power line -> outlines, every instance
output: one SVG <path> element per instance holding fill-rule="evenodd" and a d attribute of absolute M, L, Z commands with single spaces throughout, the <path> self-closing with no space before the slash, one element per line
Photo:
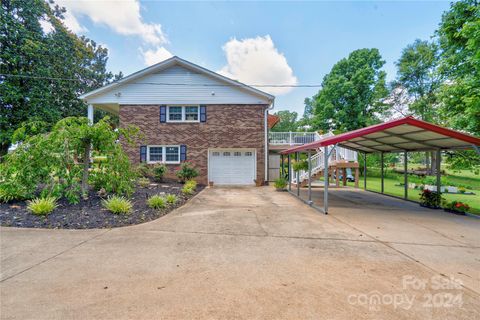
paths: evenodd
<path fill-rule="evenodd" d="M 244 84 L 239 82 L 238 84 L 199 84 L 177 83 L 155 82 L 132 82 L 131 84 L 147 85 L 170 86 L 182 86 L 205 87 L 232 87 L 243 86 L 262 87 L 266 87 L 305 88 L 316 88 L 323 86 L 319 84 L 299 84 L 295 85 L 283 84 Z M 70 81 L 80 81 L 79 79 L 69 78 L 48 77 L 40 76 L 26 75 L 4 74 L 0 74 L 0 77 L 8 77 L 32 79 L 47 80 Z"/>

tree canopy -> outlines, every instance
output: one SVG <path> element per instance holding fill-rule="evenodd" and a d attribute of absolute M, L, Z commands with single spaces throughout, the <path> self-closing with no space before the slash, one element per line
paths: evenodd
<path fill-rule="evenodd" d="M 113 78 L 112 73 L 105 71 L 109 51 L 86 37 L 80 37 L 69 31 L 62 22 L 64 9 L 41 0 L 6 0 L 1 2 L 0 29 L 1 44 L 0 57 L 0 155 L 5 154 L 11 144 L 13 132 L 27 121 L 40 120 L 50 127 L 63 117 L 86 115 L 86 105 L 77 97 L 82 93 L 100 87 Z"/>
<path fill-rule="evenodd" d="M 297 112 L 293 112 L 286 110 L 282 110 L 284 111 L 279 111 L 275 113 L 280 119 L 280 120 L 271 130 L 271 131 L 276 132 L 286 132 L 293 131 L 291 132 L 297 131 L 298 127 L 298 121 L 297 123 L 298 114 Z"/>
<path fill-rule="evenodd" d="M 441 70 L 448 79 L 443 85 L 441 94 L 442 104 L 442 110 L 449 125 L 455 128 L 468 131 L 475 134 L 480 135 L 480 2 L 475 0 L 463 0 L 452 3 L 450 10 L 444 13 L 437 33 L 442 51 L 440 66 Z"/>
<path fill-rule="evenodd" d="M 396 62 L 397 70 L 397 78 L 394 86 L 400 86 L 405 88 L 411 102 L 408 107 L 411 113 L 421 119 L 427 121 L 434 121 L 438 116 L 437 108 L 438 106 L 438 91 L 443 81 L 443 77 L 438 70 L 438 66 L 440 53 L 439 46 L 434 42 L 418 40 L 403 49 L 400 59 Z"/>
<path fill-rule="evenodd" d="M 378 114 L 386 108 L 382 100 L 388 93 L 385 80 L 386 74 L 382 69 L 385 62 L 377 49 L 360 49 L 352 52 L 348 57 L 341 60 L 335 64 L 330 72 L 324 77 L 321 90 L 314 97 L 314 116 L 312 122 L 314 129 L 341 131 L 348 131 L 370 125 L 378 121 Z"/>

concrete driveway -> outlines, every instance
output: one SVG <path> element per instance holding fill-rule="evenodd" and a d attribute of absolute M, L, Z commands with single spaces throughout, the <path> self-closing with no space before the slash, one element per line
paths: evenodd
<path fill-rule="evenodd" d="M 454 216 L 422 209 L 412 204 L 364 192 L 331 193 L 331 215 L 322 215 L 286 193 L 279 193 L 267 188 L 206 189 L 182 208 L 158 220 L 137 226 L 106 230 L 44 230 L 1 228 L 0 318 L 5 319 L 130 319 L 226 318 L 263 319 L 480 319 L 480 219 Z"/>

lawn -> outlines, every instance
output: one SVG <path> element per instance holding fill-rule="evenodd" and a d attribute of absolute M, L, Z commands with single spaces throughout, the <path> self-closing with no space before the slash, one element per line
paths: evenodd
<path fill-rule="evenodd" d="M 468 185 L 467 190 L 475 193 L 474 195 L 462 194 L 442 194 L 443 198 L 450 202 L 455 200 L 463 202 L 467 204 L 471 207 L 470 213 L 480 215 L 480 177 L 474 175 L 468 171 L 457 173 L 448 176 L 448 181 L 454 183 Z M 404 187 L 399 184 L 399 180 L 395 178 L 395 174 L 390 173 L 384 180 L 384 189 L 385 194 L 391 195 L 404 198 Z M 371 176 L 367 175 L 367 190 L 379 192 L 381 191 L 381 178 L 375 175 Z M 417 189 L 408 189 L 408 199 L 418 202 L 421 191 Z M 360 186 L 363 186 L 363 177 L 360 177 Z M 349 183 L 350 187 L 354 185 L 353 183 Z"/>

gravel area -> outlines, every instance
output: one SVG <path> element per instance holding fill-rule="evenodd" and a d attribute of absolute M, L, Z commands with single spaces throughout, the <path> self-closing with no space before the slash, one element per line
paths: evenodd
<path fill-rule="evenodd" d="M 169 181 L 162 183 L 152 183 L 147 187 L 143 187 L 137 186 L 136 190 L 130 199 L 133 204 L 133 210 L 128 214 L 124 215 L 112 213 L 103 208 L 101 202 L 103 198 L 98 195 L 95 191 L 91 191 L 87 200 L 81 200 L 80 203 L 73 205 L 69 204 L 65 199 L 61 199 L 58 203 L 58 207 L 52 212 L 45 216 L 37 216 L 28 211 L 26 207 L 26 201 L 22 201 L 0 204 L 0 225 L 5 226 L 29 228 L 74 229 L 109 228 L 138 224 L 156 219 L 164 215 L 181 206 L 205 187 L 198 184 L 195 194 L 186 196 L 181 193 L 181 189 L 183 185 L 177 182 Z M 177 203 L 160 210 L 149 208 L 146 202 L 147 198 L 156 194 L 175 194 L 179 197 Z"/>

